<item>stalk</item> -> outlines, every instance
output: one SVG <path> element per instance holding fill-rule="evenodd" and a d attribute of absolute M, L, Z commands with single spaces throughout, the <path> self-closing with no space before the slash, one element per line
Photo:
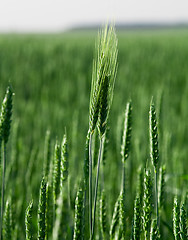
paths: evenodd
<path fill-rule="evenodd" d="M 11 123 L 12 109 L 12 91 L 10 87 L 8 87 L 2 105 L 0 117 L 0 143 L 3 143 L 3 165 L 2 184 L 2 189 L 1 208 L 0 229 L 0 240 L 2 239 L 2 231 L 3 219 L 4 203 L 4 199 L 5 183 L 5 179 L 6 161 L 6 144 L 7 144 L 10 132 Z"/>
<path fill-rule="evenodd" d="M 120 202 L 120 198 L 119 196 L 115 204 L 113 213 L 112 220 L 110 228 L 110 240 L 113 240 L 115 236 L 116 228 L 118 227 L 119 221 L 119 214 Z"/>
<path fill-rule="evenodd" d="M 0 240 L 2 239 L 2 230 L 3 220 L 4 204 L 4 199 L 5 183 L 5 179 L 6 163 L 6 145 L 4 141 L 3 142 L 3 168 L 2 183 L 2 187 L 1 202 L 1 214 L 0 229 Z"/>
<path fill-rule="evenodd" d="M 7 201 L 5 209 L 4 219 L 3 226 L 3 239 L 6 240 L 11 240 L 12 238 L 13 229 L 12 228 L 12 217 L 11 206 L 9 202 Z"/>
<path fill-rule="evenodd" d="M 94 235 L 95 222 L 96 206 L 97 201 L 98 185 L 99 176 L 100 166 L 101 159 L 103 147 L 103 139 L 104 138 L 100 139 L 100 143 L 99 154 L 97 168 L 97 174 L 95 186 L 95 192 L 94 201 L 94 205 L 93 220 L 92 231 L 91 240 L 93 239 Z"/>
<path fill-rule="evenodd" d="M 82 223 L 83 225 L 83 190 L 80 188 L 77 193 L 77 194 L 75 202 L 75 215 L 74 232 L 73 239 L 75 240 L 79 239 L 83 239 L 83 231 L 82 233 L 83 228 Z"/>
<path fill-rule="evenodd" d="M 88 188 L 89 171 L 89 141 L 90 137 L 89 139 L 89 134 L 87 134 L 86 141 L 85 150 L 84 167 L 84 179 L 83 186 L 84 192 L 83 209 L 83 226 L 82 224 L 83 230 L 83 239 L 85 236 L 85 227 L 86 229 L 85 225 L 88 226 L 88 222 L 87 220 L 87 225 L 85 220 L 86 214 L 89 212 L 86 210 L 86 206 L 88 202 L 87 199 L 87 193 L 89 189 Z"/>
<path fill-rule="evenodd" d="M 33 239 L 32 226 L 32 219 L 33 205 L 33 201 L 31 201 L 28 206 L 26 210 L 25 216 L 25 220 L 26 236 L 26 240 L 31 240 Z"/>
<path fill-rule="evenodd" d="M 177 196 L 175 196 L 174 200 L 173 215 L 173 231 L 175 240 L 180 240 L 180 209 L 179 202 Z"/>
<path fill-rule="evenodd" d="M 89 147 L 89 215 L 90 231 L 90 238 L 92 235 L 92 134 L 90 134 Z"/>
<path fill-rule="evenodd" d="M 159 222 L 159 216 L 158 201 L 158 186 L 157 186 L 158 172 L 156 168 L 155 170 L 155 194 L 156 206 L 156 210 L 157 222 L 157 226 L 158 228 L 160 223 Z"/>
<path fill-rule="evenodd" d="M 150 155 L 154 169 L 155 181 L 155 203 L 156 207 L 157 225 L 159 229 L 159 220 L 158 201 L 158 188 L 157 184 L 158 174 L 159 153 L 158 142 L 158 137 L 157 120 L 155 106 L 154 107 L 153 99 L 152 99 L 150 104 L 149 119 L 149 125 L 150 143 Z"/>

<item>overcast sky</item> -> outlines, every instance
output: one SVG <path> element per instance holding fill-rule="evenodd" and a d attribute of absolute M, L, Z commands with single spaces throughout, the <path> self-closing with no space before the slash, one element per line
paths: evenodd
<path fill-rule="evenodd" d="M 150 23 L 163 23 L 161 22 L 169 23 L 188 22 L 188 0 L 65 0 L 0 0 L 0 32 L 24 31 L 31 32 L 40 32 L 61 31 L 77 25 L 101 24 L 106 22 L 112 20 L 116 23 L 141 23 L 145 22 Z"/>

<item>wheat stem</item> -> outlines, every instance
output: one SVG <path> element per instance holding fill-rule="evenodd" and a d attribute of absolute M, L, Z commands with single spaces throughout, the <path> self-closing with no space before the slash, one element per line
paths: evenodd
<path fill-rule="evenodd" d="M 89 215 L 90 231 L 90 238 L 92 235 L 92 134 L 90 134 L 89 147 Z"/>
<path fill-rule="evenodd" d="M 155 169 L 155 194 L 156 208 L 157 223 L 157 227 L 159 227 L 160 222 L 159 221 L 159 216 L 158 201 L 158 188 L 157 183 L 158 175 L 158 171 L 159 170 Z"/>
<path fill-rule="evenodd" d="M 2 239 L 2 230 L 3 220 L 4 204 L 4 199 L 5 183 L 5 179 L 6 163 L 6 145 L 4 141 L 3 142 L 2 146 L 3 144 L 3 170 L 2 181 L 2 185 L 1 200 L 1 213 L 0 228 L 0 239 Z"/>
<path fill-rule="evenodd" d="M 104 143 L 103 139 L 105 138 L 101 138 L 100 141 L 99 155 L 98 157 L 97 172 L 95 187 L 94 205 L 93 218 L 92 232 L 91 239 L 92 240 L 94 236 L 95 221 L 96 207 L 97 200 L 98 186 L 99 175 L 100 169 L 100 165 L 102 153 L 103 147 L 103 141 Z"/>

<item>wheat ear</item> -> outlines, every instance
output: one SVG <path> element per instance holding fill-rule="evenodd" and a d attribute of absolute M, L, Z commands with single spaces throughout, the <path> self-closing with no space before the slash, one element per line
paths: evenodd
<path fill-rule="evenodd" d="M 4 208 L 4 198 L 5 184 L 5 180 L 6 162 L 6 147 L 8 140 L 10 132 L 11 123 L 12 109 L 12 91 L 10 87 L 8 87 L 2 105 L 0 119 L 0 146 L 1 148 L 1 143 L 3 143 L 3 165 L 2 169 L 3 171 L 2 176 L 2 180 L 1 199 L 1 209 L 0 228 L 0 240 L 2 239 L 2 227 Z M 1 155 L 1 150 L 0 153 Z"/>

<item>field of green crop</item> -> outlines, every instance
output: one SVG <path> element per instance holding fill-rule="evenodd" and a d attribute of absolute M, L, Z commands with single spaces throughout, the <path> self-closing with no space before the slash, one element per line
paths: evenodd
<path fill-rule="evenodd" d="M 2 113 L 4 108 L 2 104 L 0 125 L 1 165 L 0 185 L 1 193 L 1 210 L 4 201 L 4 209 L 1 215 L 0 226 L 3 230 L 2 240 L 23 239 L 91 239 L 90 227 L 89 180 L 85 176 L 86 161 L 88 161 L 88 143 L 86 139 L 89 126 L 89 111 L 93 61 L 96 55 L 96 46 L 97 32 L 88 31 L 49 35 L 0 35 L 0 104 L 3 102 L 7 87 L 10 86 L 13 101 L 10 133 L 7 144 L 3 136 Z M 177 239 L 187 239 L 188 191 L 188 80 L 188 29 L 175 30 L 157 30 L 117 32 L 118 43 L 117 74 L 115 83 L 113 100 L 109 115 L 100 170 L 95 222 L 94 239 L 162 239 L 166 240 Z M 158 197 L 156 197 L 155 182 L 155 173 L 150 154 L 149 112 L 152 105 L 156 111 L 158 141 L 159 158 L 157 168 L 157 181 Z M 121 152 L 126 105 L 131 101 L 130 126 L 130 144 L 127 145 L 129 153 L 123 164 Z M 92 150 L 93 162 L 92 172 L 93 194 L 97 169 L 97 161 L 99 150 L 99 140 L 96 128 L 93 138 Z M 6 167 L 4 182 L 3 176 L 4 146 L 6 146 Z M 124 191 L 122 194 L 122 171 L 125 165 Z M 153 220 L 157 220 L 156 207 L 158 201 L 158 224 Z M 4 184 L 4 196 L 2 196 L 3 182 Z M 83 179 L 87 179 L 87 183 L 83 183 Z"/>

